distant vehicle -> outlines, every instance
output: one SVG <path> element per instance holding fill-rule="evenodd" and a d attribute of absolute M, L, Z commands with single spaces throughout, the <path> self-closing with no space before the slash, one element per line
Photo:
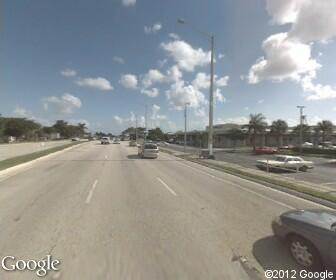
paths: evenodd
<path fill-rule="evenodd" d="M 110 138 L 108 137 L 102 137 L 101 140 L 101 144 L 110 144 Z"/>
<path fill-rule="evenodd" d="M 277 153 L 278 149 L 273 147 L 268 147 L 264 146 L 266 147 L 257 147 L 255 151 L 255 154 L 259 155 L 264 154 L 273 154 Z"/>
<path fill-rule="evenodd" d="M 286 146 L 282 146 L 281 149 L 291 149 L 295 147 L 292 145 L 284 145 Z"/>
<path fill-rule="evenodd" d="M 131 140 L 130 139 L 129 146 L 133 147 L 138 145 L 137 144 L 135 140 Z"/>
<path fill-rule="evenodd" d="M 306 161 L 300 157 L 283 155 L 279 155 L 274 158 L 275 159 L 269 160 L 266 159 L 262 160 L 258 160 L 256 165 L 259 169 L 263 169 L 264 171 L 268 167 L 270 171 L 271 170 L 299 170 L 305 172 L 309 169 L 312 169 L 314 166 L 313 162 L 309 161 Z"/>
<path fill-rule="evenodd" d="M 156 144 L 159 146 L 169 146 L 170 144 L 169 143 L 164 141 L 161 141 Z"/>
<path fill-rule="evenodd" d="M 72 141 L 80 141 L 80 138 L 79 137 L 75 137 L 70 140 Z"/>
<path fill-rule="evenodd" d="M 302 145 L 302 147 L 307 148 L 313 148 L 314 147 L 313 143 L 309 142 L 304 142 Z"/>
<path fill-rule="evenodd" d="M 120 144 L 120 142 L 119 138 L 114 138 L 113 140 L 113 144 Z"/>
<path fill-rule="evenodd" d="M 159 154 L 159 149 L 157 145 L 152 143 L 146 143 L 138 147 L 138 155 L 143 158 L 157 158 Z"/>
<path fill-rule="evenodd" d="M 285 242 L 288 247 L 290 253 L 296 262 L 306 269 L 314 271 L 318 271 L 325 268 L 336 268 L 336 211 L 318 209 L 314 210 L 293 210 L 284 213 L 272 221 L 272 228 L 275 235 Z"/>
<path fill-rule="evenodd" d="M 335 150 L 333 149 L 336 149 L 336 146 L 334 145 L 333 144 L 331 141 L 328 141 L 320 143 L 321 147 L 322 148 L 331 149 Z"/>

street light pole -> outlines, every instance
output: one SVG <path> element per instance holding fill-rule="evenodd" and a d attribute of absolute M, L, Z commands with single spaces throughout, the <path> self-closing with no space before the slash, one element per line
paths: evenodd
<path fill-rule="evenodd" d="M 211 59 L 210 84 L 209 103 L 209 124 L 208 141 L 209 157 L 212 158 L 213 156 L 213 109 L 214 103 L 213 105 L 214 98 L 213 94 L 214 76 L 214 37 L 212 34 L 211 39 Z"/>
<path fill-rule="evenodd" d="M 302 150 L 303 134 L 303 109 L 306 107 L 304 106 L 297 106 L 297 107 L 300 111 L 300 128 L 299 145 L 299 150 L 300 154 L 302 154 Z"/>
<path fill-rule="evenodd" d="M 138 123 L 137 114 L 136 117 L 136 124 L 135 133 L 135 137 L 136 139 L 135 140 L 137 144 L 138 136 Z"/>
<path fill-rule="evenodd" d="M 184 153 L 186 153 L 186 149 L 187 137 L 187 106 L 191 104 L 189 103 L 185 103 L 184 113 L 185 123 L 184 139 Z"/>
<path fill-rule="evenodd" d="M 192 25 L 190 25 L 192 29 L 204 36 L 209 40 L 210 38 L 211 47 L 210 76 L 210 82 L 209 103 L 209 115 L 208 136 L 208 142 L 209 158 L 214 158 L 213 153 L 213 122 L 214 100 L 214 93 L 213 95 L 214 87 L 214 44 L 215 38 L 214 40 L 214 35 L 211 35 L 199 29 Z M 183 19 L 179 19 L 176 21 L 180 24 L 186 24 L 186 21 Z"/>
<path fill-rule="evenodd" d="M 146 103 L 145 110 L 145 127 L 144 140 L 144 144 L 146 142 L 147 134 L 147 105 Z"/>

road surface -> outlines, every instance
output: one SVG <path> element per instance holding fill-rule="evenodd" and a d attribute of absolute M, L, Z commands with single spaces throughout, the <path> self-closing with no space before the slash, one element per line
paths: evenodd
<path fill-rule="evenodd" d="M 0 258 L 10 255 L 20 259 L 40 259 L 49 254 L 55 259 L 61 260 L 60 273 L 49 273 L 48 279 L 244 279 L 236 274 L 237 256 L 246 256 L 250 265 L 261 271 L 265 269 L 297 269 L 283 245 L 272 236 L 270 224 L 274 217 L 289 209 L 321 207 L 314 204 L 215 170 L 177 159 L 161 152 L 159 159 L 138 159 L 136 148 L 127 146 L 125 142 L 121 144 L 101 145 L 96 142 L 90 142 L 36 163 L 26 170 L 0 179 Z M 0 279 L 38 279 L 33 272 L 4 272 L 0 267 Z"/>

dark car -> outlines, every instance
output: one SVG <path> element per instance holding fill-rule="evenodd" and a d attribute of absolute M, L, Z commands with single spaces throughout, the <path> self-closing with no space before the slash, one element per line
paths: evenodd
<path fill-rule="evenodd" d="M 293 210 L 284 213 L 274 220 L 272 224 L 272 228 L 275 235 L 285 241 L 289 249 L 290 253 L 297 263 L 306 269 L 316 271 L 326 268 L 324 267 L 335 269 L 336 265 L 336 211 L 318 209 L 314 210 Z"/>

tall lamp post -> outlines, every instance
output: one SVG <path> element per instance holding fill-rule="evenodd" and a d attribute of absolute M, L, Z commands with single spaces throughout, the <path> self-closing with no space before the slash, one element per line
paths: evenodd
<path fill-rule="evenodd" d="M 187 106 L 191 104 L 188 102 L 184 104 L 184 113 L 185 123 L 184 138 L 184 153 L 186 153 L 186 149 L 187 137 Z"/>
<path fill-rule="evenodd" d="M 213 94 L 214 86 L 214 35 L 210 34 L 209 34 L 200 30 L 192 25 L 189 24 L 191 27 L 193 29 L 199 33 L 204 36 L 210 41 L 211 47 L 210 76 L 210 82 L 209 103 L 209 117 L 208 136 L 208 140 L 209 158 L 213 158 L 213 116 L 214 96 Z M 180 24 L 186 24 L 186 21 L 183 19 L 179 19 L 176 21 Z"/>
<path fill-rule="evenodd" d="M 299 145 L 299 150 L 300 154 L 302 154 L 302 150 L 303 134 L 303 109 L 306 107 L 304 106 L 297 106 L 297 107 L 300 111 L 300 128 Z"/>

